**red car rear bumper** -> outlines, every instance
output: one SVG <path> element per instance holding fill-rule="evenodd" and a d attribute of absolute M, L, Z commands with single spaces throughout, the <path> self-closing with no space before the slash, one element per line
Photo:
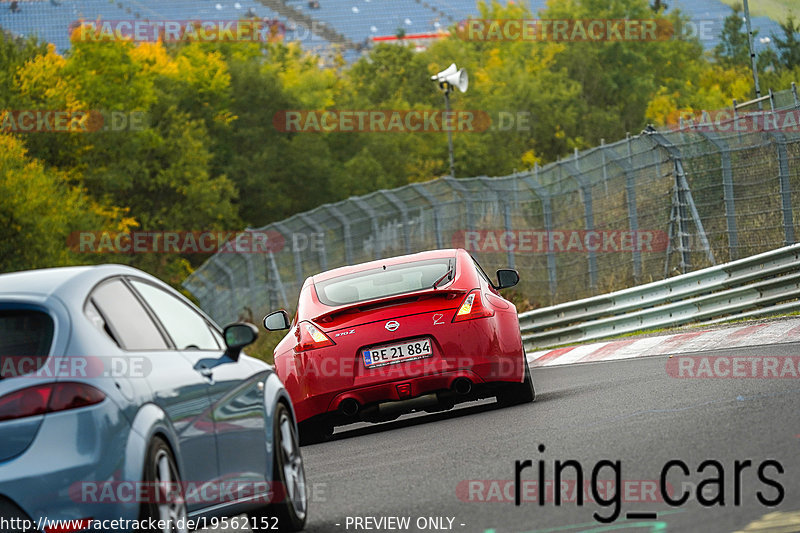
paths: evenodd
<path fill-rule="evenodd" d="M 470 367 L 450 368 L 448 364 L 425 365 L 424 360 L 413 362 L 418 364 L 410 368 L 411 363 L 404 363 L 393 366 L 406 368 L 384 368 L 387 380 L 380 383 L 321 392 L 310 395 L 298 401 L 293 400 L 298 421 L 303 421 L 314 416 L 337 413 L 343 401 L 349 399 L 355 400 L 361 408 L 377 403 L 405 400 L 436 392 L 452 390 L 457 379 L 468 380 L 476 389 L 496 383 L 522 382 L 524 371 L 522 356 L 514 357 L 487 356 L 483 362 L 470 361 Z"/>

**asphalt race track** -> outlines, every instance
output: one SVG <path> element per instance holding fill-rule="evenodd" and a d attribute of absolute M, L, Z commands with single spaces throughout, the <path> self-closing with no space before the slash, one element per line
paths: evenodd
<path fill-rule="evenodd" d="M 489 401 L 465 405 L 447 413 L 411 415 L 383 425 L 359 425 L 337 430 L 332 441 L 303 448 L 312 500 L 307 532 L 367 531 L 558 532 L 589 531 L 701 531 L 718 532 L 747 531 L 800 531 L 800 378 L 766 379 L 681 379 L 668 376 L 665 355 L 637 359 L 533 369 L 538 399 L 532 404 L 499 410 Z M 563 479 L 574 479 L 578 466 L 584 472 L 585 494 L 591 496 L 593 483 L 604 505 L 588 502 L 578 506 L 576 486 L 566 481 L 565 501 L 556 507 L 551 493 L 541 505 L 535 492 L 521 493 L 521 506 L 514 505 L 515 461 L 532 460 L 532 466 L 521 470 L 521 484 L 534 489 L 543 461 L 545 486 L 554 478 L 554 461 L 574 460 L 580 464 L 564 468 Z M 705 354 L 752 357 L 800 355 L 800 343 L 717 350 Z M 690 472 L 686 476 L 678 466 L 667 471 L 671 498 L 676 499 L 685 491 L 692 496 L 683 505 L 671 506 L 660 497 L 660 473 L 670 460 L 683 460 Z M 594 520 L 593 513 L 608 517 L 619 509 L 619 518 L 610 525 Z M 404 527 L 388 517 L 408 517 L 409 527 Z M 656 513 L 656 518 L 627 516 L 631 513 Z M 622 490 L 610 483 L 619 470 Z M 699 472 L 698 467 L 706 460 L 718 461 Z M 619 461 L 619 467 L 603 465 L 602 460 Z M 751 462 L 737 473 L 736 466 L 746 460 Z M 767 504 L 781 503 L 772 507 L 759 502 L 759 493 Z M 713 482 L 722 477 L 722 487 Z"/>

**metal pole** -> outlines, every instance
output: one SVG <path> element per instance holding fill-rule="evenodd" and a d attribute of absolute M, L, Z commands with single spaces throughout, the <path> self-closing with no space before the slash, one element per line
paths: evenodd
<path fill-rule="evenodd" d="M 743 3 L 745 19 L 748 36 L 748 43 L 751 61 L 751 65 L 754 82 L 756 99 L 761 98 L 761 92 L 759 82 L 757 67 L 757 54 L 755 53 L 753 39 L 753 33 L 751 28 L 751 24 L 748 0 L 743 0 Z M 759 111 L 763 109 L 760 99 L 757 103 Z"/>
<path fill-rule="evenodd" d="M 629 227 L 632 233 L 638 240 L 638 219 L 635 177 L 633 174 L 632 155 L 631 137 L 629 131 L 626 135 L 628 156 L 628 166 L 629 170 L 625 172 L 626 184 L 626 195 L 629 223 Z M 633 270 L 634 280 L 637 285 L 641 282 L 642 267 L 641 262 L 641 253 L 638 247 L 634 246 L 632 251 L 633 261 Z"/>
<path fill-rule="evenodd" d="M 778 156 L 778 160 L 780 192 L 782 207 L 784 234 L 784 245 L 787 246 L 795 243 L 795 239 L 791 193 L 789 159 L 787 151 L 787 141 L 783 132 L 773 130 L 770 134 L 774 141 L 776 146 Z"/>
<path fill-rule="evenodd" d="M 604 138 L 601 138 L 600 143 L 601 147 L 602 165 L 603 181 L 605 196 L 608 197 L 608 176 L 607 172 L 608 172 L 606 161 L 606 153 L 604 148 L 605 142 Z"/>
<path fill-rule="evenodd" d="M 452 128 L 448 127 L 447 130 L 448 138 L 449 154 L 449 158 L 450 176 L 455 178 L 454 163 L 454 152 L 453 145 Z M 445 102 L 447 117 L 450 117 L 450 105 L 449 94 L 451 90 L 451 87 L 449 83 L 445 83 L 446 86 L 444 92 Z M 444 126 L 445 121 L 443 121 Z"/>
<path fill-rule="evenodd" d="M 575 179 L 578 181 L 583 196 L 584 210 L 584 226 L 587 233 L 594 231 L 593 207 L 592 190 L 590 183 L 581 173 L 580 168 L 580 161 L 578 155 L 578 149 L 575 147 L 573 156 L 576 173 Z M 597 273 L 598 271 L 597 260 L 594 249 L 587 250 L 588 270 L 591 291 L 594 295 L 597 290 Z"/>

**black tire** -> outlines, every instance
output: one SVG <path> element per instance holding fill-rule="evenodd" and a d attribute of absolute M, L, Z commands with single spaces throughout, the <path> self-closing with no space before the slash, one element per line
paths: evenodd
<path fill-rule="evenodd" d="M 297 431 L 289 410 L 284 403 L 278 403 L 273 418 L 273 482 L 276 499 L 271 506 L 248 513 L 255 521 L 251 520 L 251 525 L 264 522 L 266 530 L 276 527 L 278 531 L 293 532 L 302 530 L 306 523 L 308 500 L 304 468 Z M 257 531 L 262 528 L 256 527 L 252 530 Z"/>
<path fill-rule="evenodd" d="M 333 426 L 329 423 L 319 419 L 311 419 L 306 421 L 299 423 L 300 443 L 301 446 L 305 446 L 324 442 L 330 439 L 333 434 Z"/>
<path fill-rule="evenodd" d="M 535 390 L 526 356 L 523 353 L 524 359 L 524 381 L 521 383 L 516 383 L 505 385 L 502 389 L 497 392 L 496 397 L 499 404 L 504 407 L 534 402 L 535 398 Z"/>
<path fill-rule="evenodd" d="M 172 452 L 166 442 L 161 437 L 155 437 L 150 444 L 145 460 L 142 479 L 148 496 L 145 502 L 141 502 L 139 520 L 149 521 L 170 520 L 171 527 L 157 531 L 170 532 L 186 532 L 187 514 L 183 488 L 178 470 Z"/>

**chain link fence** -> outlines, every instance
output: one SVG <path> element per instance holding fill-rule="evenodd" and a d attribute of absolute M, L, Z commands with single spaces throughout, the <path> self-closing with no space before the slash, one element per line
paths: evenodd
<path fill-rule="evenodd" d="M 800 103 L 794 83 L 791 90 L 771 93 L 760 102 L 768 109 L 764 114 L 749 112 L 755 101 L 688 122 L 672 130 L 648 130 L 621 141 L 592 148 L 551 164 L 503 177 L 442 178 L 373 193 L 322 206 L 252 231 L 265 233 L 269 241 L 268 251 L 218 252 L 182 283 L 214 319 L 223 324 L 240 319 L 257 320 L 265 311 L 277 308 L 293 309 L 305 277 L 336 267 L 435 248 L 464 247 L 489 271 L 508 266 L 518 269 L 522 278 L 516 294 L 532 308 L 569 301 L 656 280 L 795 243 L 800 205 Z"/>

